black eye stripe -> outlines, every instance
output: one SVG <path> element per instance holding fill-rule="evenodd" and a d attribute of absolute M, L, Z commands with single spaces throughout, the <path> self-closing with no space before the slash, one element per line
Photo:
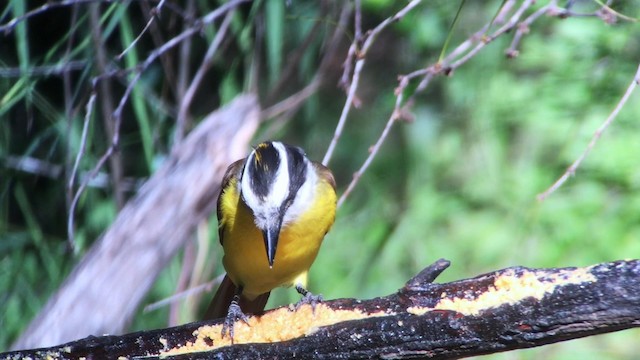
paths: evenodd
<path fill-rule="evenodd" d="M 290 179 L 289 188 L 289 193 L 283 205 L 284 211 L 292 204 L 296 194 L 306 179 L 307 173 L 307 167 L 305 161 L 305 155 L 301 149 L 293 146 L 285 145 L 288 157 L 288 167 Z"/>
<path fill-rule="evenodd" d="M 261 143 L 255 150 L 252 158 L 250 157 L 245 165 L 248 166 L 248 173 L 250 180 L 250 184 L 253 191 L 259 198 L 265 198 L 268 194 L 275 180 L 280 163 L 280 154 L 270 141 L 269 143 Z"/>

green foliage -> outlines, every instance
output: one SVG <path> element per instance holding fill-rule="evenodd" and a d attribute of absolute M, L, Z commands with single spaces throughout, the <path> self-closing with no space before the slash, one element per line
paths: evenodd
<path fill-rule="evenodd" d="M 636 92 L 572 178 L 544 202 L 535 200 L 585 149 L 596 129 L 603 123 L 633 78 L 640 53 L 640 30 L 634 22 L 607 25 L 595 17 L 540 18 L 521 41 L 517 59 L 505 59 L 504 52 L 511 42 L 512 33 L 498 39 L 448 77 L 437 77 L 411 108 L 415 121 L 396 124 L 377 158 L 342 208 L 310 274 L 311 290 L 328 298 L 381 296 L 394 291 L 427 265 L 441 257 L 453 261 L 439 281 L 452 281 L 508 266 L 553 267 L 580 266 L 640 256 L 640 140 L 640 103 Z M 52 28 L 44 45 L 34 38 L 43 25 L 38 17 L 20 23 L 0 47 L 0 68 L 18 69 L 19 76 L 0 76 L 0 155 L 4 163 L 0 187 L 0 349 L 6 349 L 78 261 L 66 247 L 68 195 L 64 176 L 51 179 L 8 166 L 10 157 L 32 157 L 69 168 L 81 148 L 86 103 L 92 88 L 90 82 L 97 74 L 89 14 L 83 10 L 62 29 Z M 301 88 L 313 77 L 325 45 L 322 39 L 336 24 L 318 5 L 297 1 L 258 0 L 234 15 L 222 55 L 217 57 L 190 110 L 195 120 L 255 85 L 269 106 Z M 397 76 L 426 66 L 438 60 L 448 35 L 452 36 L 446 53 L 493 18 L 502 1 L 466 2 L 456 26 L 450 30 L 459 2 L 426 2 L 382 35 L 367 60 L 357 95 L 363 106 L 353 110 L 331 165 L 342 193 L 380 133 L 393 108 Z M 170 150 L 175 130 L 175 95 L 168 91 L 178 69 L 166 64 L 182 61 L 177 50 L 143 72 L 125 109 L 120 147 L 125 177 L 147 178 Z M 258 134 L 277 134 L 278 138 L 303 146 L 312 158 L 321 159 L 330 140 L 346 96 L 335 87 L 353 31 L 349 27 L 337 58 L 332 60 L 328 83 L 281 129 L 267 122 Z M 119 61 L 113 59 L 135 40 L 146 23 L 145 12 L 130 3 L 109 3 L 101 6 L 102 35 L 110 61 L 120 68 L 134 68 L 157 46 L 146 33 Z M 634 340 L 638 331 L 618 333 L 492 357 L 497 358 L 631 358 L 640 351 Z M 76 237 L 82 253 L 115 218 L 118 208 L 111 188 L 89 188 L 80 199 L 76 213 Z M 101 104 L 90 119 L 80 173 L 91 171 L 109 144 Z M 64 110 L 61 76 L 29 76 L 30 70 L 44 65 L 63 66 L 73 59 L 90 64 L 75 73 L 69 92 L 73 111 Z M 301 45 L 318 21 L 324 25 L 304 53 L 294 76 L 277 95 L 271 94 L 288 65 L 288 56 Z M 365 31 L 401 7 L 397 1 L 363 1 Z M 164 298 L 174 291 L 181 265 L 178 257 L 159 278 L 148 302 Z M 192 43 L 190 70 L 198 66 L 215 31 L 208 27 Z M 141 314 L 134 322 L 135 329 L 165 326 L 167 310 Z M 0 25 L 29 10 L 22 1 L 11 1 L 1 10 Z M 292 290 L 276 290 L 270 304 L 275 305 L 298 299 Z M 129 72 L 113 85 L 114 106 L 134 74 Z M 157 25 L 168 32 L 181 18 L 167 11 Z M 194 2 L 198 17 L 215 8 L 212 2 Z M 636 14 L 638 8 L 626 3 L 625 14 Z M 583 11 L 592 11 L 598 6 L 581 4 Z M 212 247 L 220 251 L 215 238 Z"/>

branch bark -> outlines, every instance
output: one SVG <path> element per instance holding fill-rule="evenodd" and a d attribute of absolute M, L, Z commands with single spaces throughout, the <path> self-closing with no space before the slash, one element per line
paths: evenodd
<path fill-rule="evenodd" d="M 220 339 L 221 321 L 194 323 L 172 328 L 135 333 L 122 336 L 92 337 L 52 348 L 2 354 L 1 358 L 53 355 L 63 359 L 145 356 L 152 359 L 161 356 L 172 359 L 271 358 L 419 358 L 450 359 L 532 347 L 640 326 L 640 260 L 620 261 L 579 268 L 532 269 L 521 267 L 508 268 L 469 279 L 442 284 L 431 283 L 450 264 L 445 260 L 440 260 L 424 270 L 397 292 L 385 297 L 368 300 L 342 299 L 323 302 L 313 312 L 307 304 L 294 312 L 285 307 L 272 310 L 261 316 L 250 317 L 249 324 L 236 323 L 236 344 L 228 347 L 228 339 Z"/>
<path fill-rule="evenodd" d="M 239 97 L 226 107 L 209 115 L 182 143 L 177 146 L 161 168 L 154 174 L 120 213 L 114 223 L 87 253 L 13 346 L 14 349 L 50 346 L 94 334 L 121 333 L 126 326 L 156 277 L 177 251 L 188 239 L 198 223 L 209 216 L 214 207 L 223 174 L 228 164 L 244 156 L 250 140 L 258 125 L 259 109 L 257 98 L 251 94 Z"/>

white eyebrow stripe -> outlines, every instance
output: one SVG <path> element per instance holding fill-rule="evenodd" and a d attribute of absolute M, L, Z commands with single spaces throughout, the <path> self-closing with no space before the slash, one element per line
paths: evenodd
<path fill-rule="evenodd" d="M 279 207 L 286 200 L 289 195 L 290 186 L 289 163 L 289 159 L 287 151 L 283 144 L 279 142 L 273 142 L 272 144 L 279 154 L 280 162 L 274 181 L 267 197 L 267 203 L 276 205 Z"/>
<path fill-rule="evenodd" d="M 252 209 L 259 205 L 259 200 L 251 188 L 251 180 L 249 172 L 249 166 L 255 155 L 255 150 L 253 150 L 247 158 L 246 158 L 243 171 L 242 178 L 240 184 L 240 189 L 243 198 L 246 204 Z"/>

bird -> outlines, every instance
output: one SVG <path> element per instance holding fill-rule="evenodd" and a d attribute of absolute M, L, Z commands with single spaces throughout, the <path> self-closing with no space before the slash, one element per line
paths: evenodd
<path fill-rule="evenodd" d="M 294 287 L 302 297 L 298 304 L 308 303 L 313 306 L 322 300 L 322 296 L 313 294 L 307 290 L 308 272 L 318 253 L 323 239 L 334 223 L 336 214 L 336 184 L 332 172 L 322 164 L 310 160 L 301 148 L 276 141 L 265 141 L 256 146 L 247 157 L 230 164 L 224 176 L 217 202 L 218 234 L 224 253 L 222 262 L 226 273 L 205 314 L 205 319 L 225 318 L 221 336 L 228 334 L 233 342 L 234 323 L 239 320 L 249 323 L 245 313 L 257 314 L 263 311 L 271 290 L 277 287 Z"/>

